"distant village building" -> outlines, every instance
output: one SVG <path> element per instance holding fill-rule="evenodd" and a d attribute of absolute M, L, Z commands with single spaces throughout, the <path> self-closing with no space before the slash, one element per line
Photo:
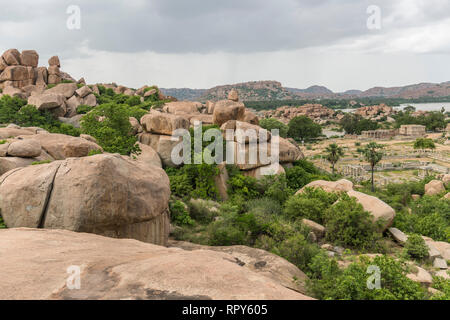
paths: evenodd
<path fill-rule="evenodd" d="M 413 137 L 417 137 L 424 136 L 426 132 L 426 127 L 422 125 L 402 125 L 399 130 L 399 135 Z"/>
<path fill-rule="evenodd" d="M 397 138 L 408 137 L 420 137 L 425 135 L 426 131 L 426 127 L 422 125 L 403 125 L 398 129 L 380 129 L 374 130 L 362 131 L 360 138 L 363 139 L 377 139 L 384 140 L 391 139 L 395 137 Z"/>
<path fill-rule="evenodd" d="M 398 130 L 394 129 L 377 129 L 379 130 L 374 130 L 362 131 L 361 136 L 362 139 L 390 139 L 397 135 L 398 134 Z"/>

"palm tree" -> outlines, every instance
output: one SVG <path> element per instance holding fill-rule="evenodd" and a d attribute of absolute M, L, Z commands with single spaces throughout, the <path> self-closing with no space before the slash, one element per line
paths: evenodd
<path fill-rule="evenodd" d="M 381 149 L 385 146 L 378 144 L 374 142 L 369 142 L 371 143 L 367 144 L 363 150 L 364 157 L 367 162 L 371 165 L 371 178 L 372 192 L 376 191 L 375 190 L 374 185 L 374 169 L 376 165 L 376 164 L 380 162 L 383 156 L 383 153 L 379 151 Z"/>
<path fill-rule="evenodd" d="M 335 171 L 335 165 L 344 154 L 343 149 L 336 144 L 337 143 L 332 143 L 325 149 L 326 155 L 326 160 L 330 162 L 331 164 L 332 172 L 334 175 Z"/>

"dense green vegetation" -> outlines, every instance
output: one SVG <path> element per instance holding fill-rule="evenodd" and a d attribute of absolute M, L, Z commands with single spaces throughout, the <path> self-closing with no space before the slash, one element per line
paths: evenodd
<path fill-rule="evenodd" d="M 288 126 L 288 130 L 287 135 L 292 138 L 298 141 L 302 141 L 311 139 L 316 138 L 321 135 L 322 129 L 320 125 L 315 123 L 313 120 L 306 116 L 297 116 L 290 120 Z"/>
<path fill-rule="evenodd" d="M 445 129 L 446 125 L 445 114 L 441 112 L 431 112 L 425 115 L 416 116 L 412 116 L 412 113 L 407 111 L 401 111 L 396 114 L 392 117 L 396 120 L 395 125 L 396 127 L 400 127 L 401 125 L 416 124 L 420 125 L 424 125 L 428 131 L 438 131 L 442 129 Z"/>
<path fill-rule="evenodd" d="M 159 91 L 157 87 L 148 87 L 144 91 L 154 90 L 154 93 L 146 97 L 142 103 L 140 96 L 130 96 L 122 94 L 115 94 L 113 89 L 98 85 L 100 94 L 96 95 L 99 105 L 93 108 L 81 105 L 77 108 L 77 112 L 81 114 L 87 113 L 81 120 L 81 131 L 94 137 L 102 148 L 107 152 L 118 153 L 125 155 L 133 154 L 141 152 L 136 144 L 137 140 L 136 136 L 132 135 L 132 128 L 128 117 L 133 117 L 139 120 L 144 115 L 152 108 L 158 108 L 168 101 L 163 100 L 159 100 Z"/>
<path fill-rule="evenodd" d="M 60 122 L 48 111 L 39 111 L 33 106 L 27 105 L 27 101 L 16 97 L 12 97 L 5 95 L 0 98 L 0 123 L 6 124 L 13 123 L 25 127 L 40 127 L 52 133 L 60 133 L 75 136 L 79 136 L 81 131 L 71 125 Z"/>
<path fill-rule="evenodd" d="M 435 149 L 436 147 L 432 139 L 426 138 L 418 138 L 414 143 L 414 149 Z"/>
<path fill-rule="evenodd" d="M 214 177 L 218 173 L 215 166 L 187 165 L 180 168 L 165 168 L 171 179 L 172 193 L 170 208 L 173 222 L 176 226 L 173 235 L 176 239 L 212 246 L 245 245 L 266 250 L 285 258 L 296 265 L 309 276 L 308 294 L 320 299 L 426 299 L 431 297 L 422 286 L 406 277 L 411 271 L 404 259 L 414 259 L 422 263 L 426 258 L 422 242 L 413 235 L 403 251 L 394 256 L 385 254 L 390 252 L 369 213 L 354 199 L 345 194 L 328 193 L 320 189 L 306 189 L 300 194 L 295 192 L 310 182 L 318 179 L 331 180 L 337 177 L 323 173 L 306 160 L 297 162 L 282 175 L 265 177 L 259 180 L 245 175 L 234 166 L 226 166 L 230 177 L 228 183 L 228 200 L 220 201 L 214 186 Z M 424 186 L 432 177 L 422 181 L 401 185 L 394 184 L 371 192 L 369 185 L 360 190 L 378 197 L 396 209 L 397 217 L 393 223 L 404 232 L 428 235 L 438 240 L 448 236 L 448 216 L 450 201 L 443 201 L 438 197 L 424 197 L 415 201 L 411 199 L 412 194 L 424 195 Z M 331 257 L 311 239 L 311 230 L 301 222 L 305 218 L 326 226 L 325 241 L 336 246 L 342 246 L 358 253 L 370 252 L 385 253 L 374 257 L 359 256 L 345 268 L 339 267 L 336 258 Z M 368 268 L 372 265 L 379 267 L 381 272 L 381 290 L 372 290 L 367 288 Z M 448 283 L 437 277 L 433 286 L 440 287 L 444 295 L 434 295 L 433 299 L 443 299 Z M 409 221 L 415 217 L 425 219 L 420 223 Z M 413 209 L 411 214 L 407 213 L 409 208 Z M 438 224 L 447 228 L 436 228 Z M 201 182 L 196 180 L 201 175 Z"/>
<path fill-rule="evenodd" d="M 394 208 L 396 212 L 396 216 L 394 220 L 394 226 L 406 233 L 419 234 L 429 237 L 436 241 L 443 241 L 450 242 L 450 199 L 444 199 L 441 195 L 429 196 L 424 194 L 424 185 L 435 178 L 432 175 L 423 180 L 418 182 L 411 182 L 399 184 L 389 184 L 383 189 L 378 189 L 372 193 L 369 187 L 363 188 L 362 192 L 374 195 Z M 415 201 L 411 196 L 415 194 L 422 196 Z"/>
<path fill-rule="evenodd" d="M 428 248 L 424 240 L 421 235 L 417 234 L 411 234 L 408 238 L 405 245 L 405 252 L 410 258 L 420 260 L 424 260 L 424 259 L 429 257 Z"/>
<path fill-rule="evenodd" d="M 262 119 L 259 121 L 259 125 L 263 128 L 268 130 L 277 129 L 279 130 L 279 135 L 284 138 L 286 138 L 288 133 L 288 126 L 286 125 L 274 118 L 268 118 L 266 119 Z"/>
<path fill-rule="evenodd" d="M 360 135 L 362 131 L 375 130 L 379 128 L 378 123 L 374 121 L 372 121 L 368 119 L 364 119 L 362 116 L 350 113 L 346 113 L 342 120 L 341 119 L 340 124 L 347 134 L 355 134 Z"/>
<path fill-rule="evenodd" d="M 313 99 L 287 100 L 261 101 L 244 101 L 245 106 L 248 108 L 252 108 L 256 110 L 270 110 L 285 106 L 300 106 L 306 104 L 312 104 L 319 103 L 326 107 L 333 109 L 343 109 L 358 108 L 364 105 L 378 105 L 383 103 L 389 106 L 397 106 L 408 103 L 422 103 L 445 102 L 450 102 L 450 96 L 446 97 L 424 97 L 416 99 L 389 98 L 383 97 L 372 97 L 349 99 L 319 99 L 321 100 Z M 352 105 L 351 101 L 357 102 Z"/>
<path fill-rule="evenodd" d="M 109 103 L 98 106 L 82 118 L 81 123 L 82 132 L 93 136 L 106 152 L 113 153 L 128 154 L 140 152 L 136 144 L 138 138 L 130 133 L 132 129 L 129 119 L 127 108 L 123 105 L 119 105 L 112 103 Z M 99 121 L 100 117 L 103 120 Z"/>
<path fill-rule="evenodd" d="M 371 259 L 367 257 L 362 257 L 343 270 L 338 267 L 336 261 L 327 258 L 325 254 L 321 254 L 314 257 L 310 263 L 311 271 L 309 274 L 312 279 L 309 286 L 311 294 L 320 299 L 336 299 L 359 300 L 412 300 L 425 299 L 427 295 L 424 288 L 418 283 L 407 278 L 408 268 L 406 264 L 393 258 L 383 255 Z M 369 288 L 367 284 L 369 276 L 368 271 L 370 266 L 378 266 L 381 278 L 379 289 Z"/>

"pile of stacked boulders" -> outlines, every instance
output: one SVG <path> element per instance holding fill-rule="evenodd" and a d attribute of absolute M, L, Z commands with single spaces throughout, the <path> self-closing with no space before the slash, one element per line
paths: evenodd
<path fill-rule="evenodd" d="M 378 120 L 379 120 L 384 117 L 388 117 L 392 116 L 395 112 L 393 108 L 383 103 L 379 105 L 367 106 L 366 106 L 359 108 L 355 111 L 355 114 L 359 115 L 367 119 Z"/>
<path fill-rule="evenodd" d="M 34 50 L 25 50 L 20 53 L 17 49 L 10 49 L 5 51 L 0 58 L 0 89 L 13 88 L 22 89 L 26 92 L 29 92 L 33 90 L 29 86 L 45 87 L 49 84 L 56 84 L 60 83 L 64 80 L 74 80 L 68 75 L 60 70 L 60 61 L 58 57 L 54 56 L 49 59 L 49 67 L 38 67 L 39 59 L 38 53 Z"/>
<path fill-rule="evenodd" d="M 0 175 L 5 173 L 10 170 L 30 165 L 36 163 L 58 160 L 62 160 L 71 157 L 83 157 L 88 156 L 89 152 L 103 149 L 96 143 L 94 138 L 88 135 L 83 135 L 76 137 L 60 134 L 52 134 L 41 128 L 35 127 L 27 127 L 23 128 L 13 124 L 11 124 L 4 128 L 0 128 Z"/>
<path fill-rule="evenodd" d="M 86 85 L 84 79 L 80 79 L 78 82 L 69 75 L 60 70 L 60 61 L 58 57 L 54 56 L 49 59 L 49 67 L 38 67 L 39 60 L 39 56 L 35 50 L 25 50 L 21 53 L 16 49 L 11 49 L 4 52 L 0 59 L 0 87 L 1 91 L 0 96 L 7 95 L 27 100 L 29 105 L 33 105 L 39 110 L 49 110 L 55 115 L 59 117 L 71 118 L 77 115 L 76 108 L 80 105 L 97 106 L 97 100 L 92 89 Z"/>
<path fill-rule="evenodd" d="M 282 165 L 273 165 L 259 158 L 259 150 L 256 161 L 250 161 L 250 154 L 251 148 L 249 138 L 241 142 L 235 133 L 239 130 L 254 130 L 258 136 L 260 132 L 265 133 L 264 141 L 258 141 L 253 145 L 258 149 L 263 148 L 268 150 L 268 157 L 271 157 L 271 134 L 259 126 L 258 118 L 254 113 L 247 109 L 243 103 L 239 101 L 237 91 L 233 89 L 229 92 L 228 99 L 215 102 L 208 101 L 206 104 L 184 101 L 166 103 L 160 110 L 152 110 L 140 119 L 140 123 L 134 118 L 130 119 L 134 130 L 138 135 L 140 143 L 151 146 L 160 156 L 164 166 L 176 166 L 171 158 L 173 148 L 179 144 L 181 140 L 172 138 L 173 132 L 177 129 L 189 129 L 197 123 L 204 125 L 214 124 L 220 128 L 225 139 L 227 139 L 226 132 L 231 130 L 233 134 L 227 143 L 234 149 L 234 163 L 242 170 L 243 174 L 259 178 L 272 170 L 272 174 L 284 173 L 283 164 L 288 166 L 303 157 L 300 148 L 286 139 L 279 137 L 279 161 Z M 239 152 L 241 157 L 244 161 L 239 161 Z"/>
<path fill-rule="evenodd" d="M 316 122 L 320 124 L 324 124 L 328 120 L 332 120 L 337 112 L 320 104 L 306 104 L 301 106 L 297 107 L 286 106 L 280 107 L 275 110 L 268 110 L 262 112 L 264 118 L 275 118 L 284 123 L 287 124 L 294 118 L 300 116 L 306 116 L 310 118 Z"/>

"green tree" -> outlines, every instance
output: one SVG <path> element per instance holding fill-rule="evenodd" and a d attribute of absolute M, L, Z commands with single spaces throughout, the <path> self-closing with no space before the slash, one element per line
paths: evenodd
<path fill-rule="evenodd" d="M 134 153 L 138 153 L 140 150 L 136 143 L 137 142 L 137 138 L 131 134 L 132 127 L 129 121 L 128 111 L 126 105 L 118 105 L 114 103 L 108 103 L 97 107 L 83 117 L 81 121 L 81 126 L 82 132 L 90 135 L 96 138 L 98 142 L 106 152 L 115 153 L 119 153 L 124 155 L 128 155 Z"/>
<path fill-rule="evenodd" d="M 378 128 L 378 124 L 376 122 L 366 119 L 359 115 L 348 113 L 347 113 L 341 121 L 340 123 L 346 133 L 351 134 L 356 134 L 360 135 L 362 131 L 371 130 L 375 130 Z"/>
<path fill-rule="evenodd" d="M 278 129 L 279 131 L 279 135 L 284 138 L 288 137 L 287 136 L 288 130 L 288 126 L 286 125 L 274 118 L 269 118 L 265 119 L 261 119 L 258 124 L 263 128 L 267 130 Z"/>
<path fill-rule="evenodd" d="M 376 191 L 375 190 L 374 185 L 374 169 L 376 165 L 380 162 L 383 156 L 383 153 L 379 150 L 383 148 L 384 148 L 384 146 L 376 143 L 374 142 L 370 142 L 372 143 L 367 144 L 363 150 L 364 157 L 366 161 L 370 163 L 371 169 L 371 184 L 372 192 Z"/>
<path fill-rule="evenodd" d="M 435 149 L 436 147 L 432 139 L 426 138 L 418 138 L 414 143 L 414 149 Z"/>
<path fill-rule="evenodd" d="M 409 113 L 417 111 L 415 110 L 417 109 L 413 106 L 408 105 L 408 106 L 403 109 L 404 112 L 409 112 Z"/>
<path fill-rule="evenodd" d="M 326 155 L 326 160 L 330 162 L 332 167 L 332 172 L 334 175 L 335 171 L 335 165 L 344 154 L 343 149 L 336 144 L 337 143 L 332 143 L 325 149 Z"/>
<path fill-rule="evenodd" d="M 288 129 L 288 136 L 297 140 L 302 140 L 309 139 L 318 137 L 322 132 L 321 126 L 317 124 L 307 116 L 299 116 L 294 118 L 289 122 Z"/>

